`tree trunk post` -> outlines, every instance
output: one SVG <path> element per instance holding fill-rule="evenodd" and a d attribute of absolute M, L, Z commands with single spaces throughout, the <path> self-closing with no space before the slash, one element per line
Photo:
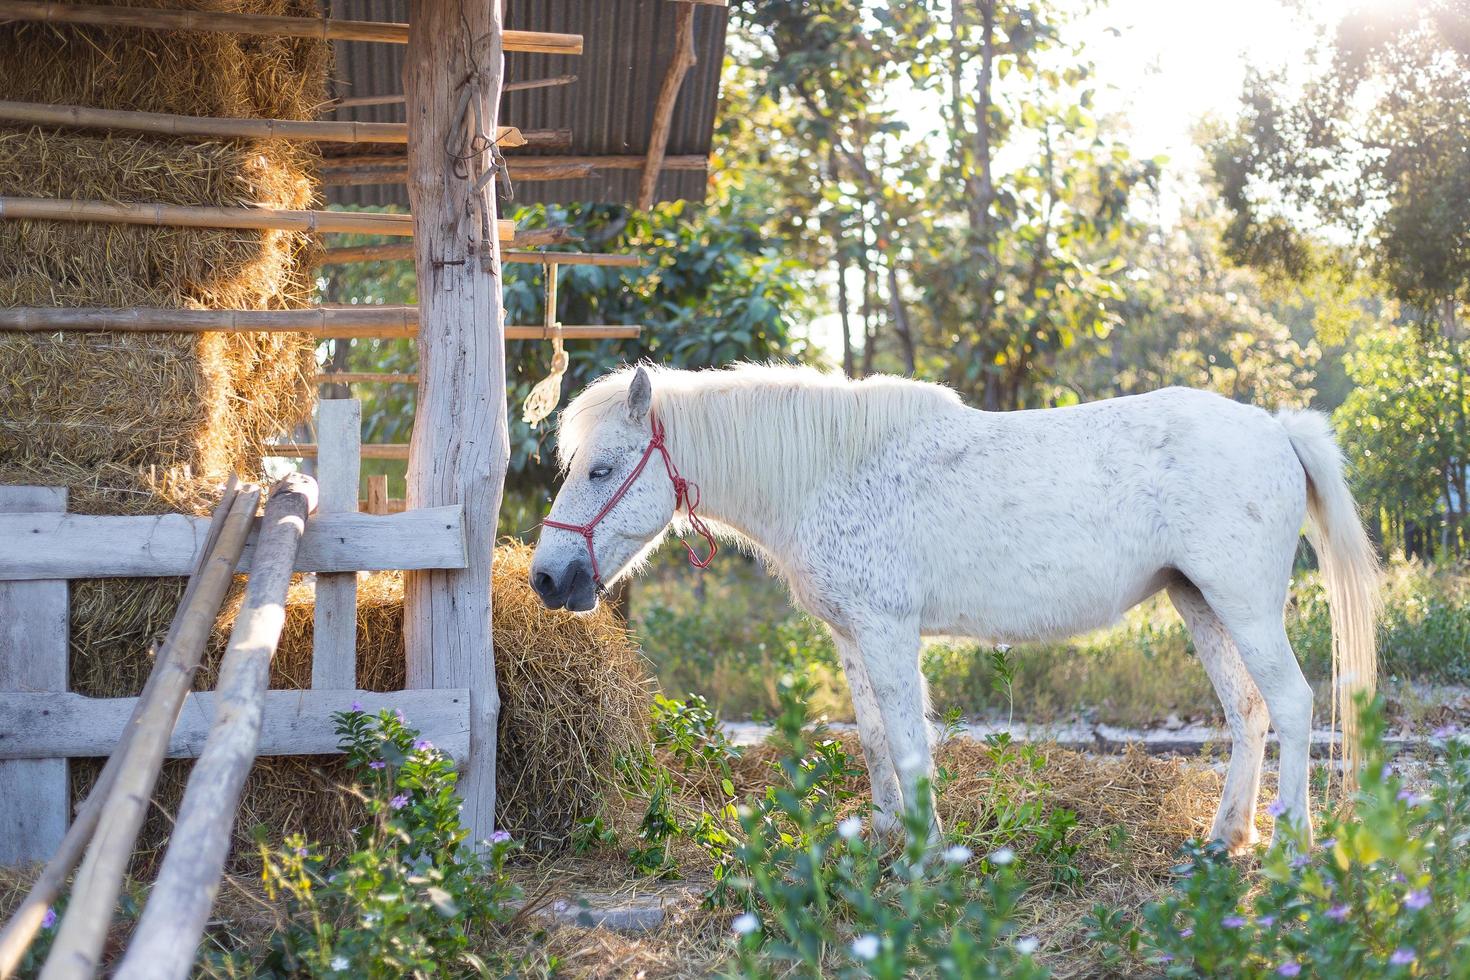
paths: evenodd
<path fill-rule="evenodd" d="M 488 839 L 494 828 L 497 719 L 499 711 L 491 633 L 491 564 L 504 478 L 509 461 L 501 273 L 493 179 L 476 182 L 494 167 L 492 147 L 479 133 L 496 132 L 503 79 L 501 3 L 421 0 L 413 5 L 404 75 L 408 128 L 409 197 L 415 222 L 414 244 L 419 298 L 419 389 L 407 479 L 409 508 L 462 503 L 469 558 L 468 568 L 407 573 L 405 577 L 405 635 L 409 688 L 467 688 L 470 692 L 470 749 L 460 785 L 463 822 L 473 842 Z"/>

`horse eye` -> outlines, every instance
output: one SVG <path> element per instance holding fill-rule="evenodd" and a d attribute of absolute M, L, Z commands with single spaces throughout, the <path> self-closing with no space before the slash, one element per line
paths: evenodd
<path fill-rule="evenodd" d="M 592 469 L 589 474 L 590 479 L 597 480 L 607 477 L 612 471 L 611 466 L 599 466 Z"/>

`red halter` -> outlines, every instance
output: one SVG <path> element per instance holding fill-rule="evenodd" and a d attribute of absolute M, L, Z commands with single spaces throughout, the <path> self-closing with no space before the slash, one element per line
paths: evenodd
<path fill-rule="evenodd" d="M 676 495 L 675 512 L 683 504 L 689 522 L 696 532 L 706 540 L 709 546 L 709 554 L 702 559 L 687 542 L 681 542 L 688 553 L 691 565 L 701 569 L 709 566 L 719 549 L 712 533 L 696 512 L 699 501 L 699 488 L 681 476 L 672 461 L 664 441 L 665 431 L 658 419 L 650 413 L 652 436 L 637 465 L 607 502 L 589 522 L 579 525 L 544 519 L 542 525 L 579 533 L 584 539 L 590 559 L 594 581 L 599 588 L 603 585 L 595 553 L 594 542 L 594 529 L 627 493 L 638 478 L 655 451 L 661 453 Z"/>

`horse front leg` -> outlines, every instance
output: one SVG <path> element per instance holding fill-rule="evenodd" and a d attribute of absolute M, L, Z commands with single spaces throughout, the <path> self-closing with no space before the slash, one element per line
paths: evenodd
<path fill-rule="evenodd" d="M 872 817 L 875 830 L 884 837 L 894 837 L 900 829 L 903 803 L 897 772 L 891 755 L 879 702 L 870 682 L 867 667 L 856 640 L 833 629 L 832 633 L 841 664 L 850 690 L 862 748 L 870 781 L 873 806 Z"/>
<path fill-rule="evenodd" d="M 916 623 L 876 622 L 857 630 L 857 642 L 873 695 L 877 703 L 890 756 L 895 768 L 904 807 L 913 807 L 918 799 L 918 788 L 921 780 L 928 780 L 932 789 L 934 772 L 927 713 L 927 694 L 919 663 L 920 637 Z M 931 837 L 938 840 L 940 828 L 936 814 L 931 823 Z"/>

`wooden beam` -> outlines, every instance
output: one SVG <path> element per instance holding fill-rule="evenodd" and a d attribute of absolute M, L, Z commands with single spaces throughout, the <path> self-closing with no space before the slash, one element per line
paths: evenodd
<path fill-rule="evenodd" d="M 694 38 L 694 23 L 695 3 L 682 3 L 677 10 L 673 54 L 664 76 L 654 107 L 647 155 L 640 182 L 638 206 L 641 210 L 649 210 L 653 205 L 671 130 L 673 111 L 688 70 L 697 63 Z"/>
<path fill-rule="evenodd" d="M 258 751 L 271 663 L 285 622 L 285 606 L 302 534 L 317 503 L 317 488 L 311 478 L 296 474 L 276 483 L 265 505 L 255 565 L 221 662 L 217 691 L 218 706 L 202 752 L 192 768 L 165 856 L 128 950 L 114 976 L 122 980 L 185 980 L 192 966 L 221 880 L 243 785 Z"/>
<path fill-rule="evenodd" d="M 346 121 L 312 121 L 218 118 L 135 111 L 110 110 L 39 103 L 0 101 L 0 121 L 24 124 L 182 136 L 200 136 L 230 139 L 279 139 L 356 144 L 363 143 L 407 143 L 407 124 Z M 501 148 L 529 145 L 530 139 L 515 127 L 501 127 L 497 134 Z M 556 145 L 555 141 L 547 139 L 538 145 Z M 540 131 L 559 135 L 561 131 Z M 570 144 L 570 130 L 565 143 Z"/>
<path fill-rule="evenodd" d="M 362 41 L 408 44 L 410 29 L 409 24 L 225 12 L 217 10 L 175 10 L 64 3 L 41 0 L 0 0 L 0 20 L 37 21 L 46 23 L 92 25 L 212 33 L 233 33 L 329 40 Z M 579 56 L 583 51 L 582 35 L 529 31 L 505 31 L 504 51 Z"/>
<path fill-rule="evenodd" d="M 319 179 L 324 186 L 368 186 L 406 183 L 408 170 L 404 164 L 395 168 L 384 168 L 379 166 L 361 167 L 326 167 L 319 171 Z M 512 181 L 531 182 L 543 182 L 586 178 L 596 175 L 596 168 L 589 164 L 543 165 L 526 166 L 518 163 L 514 157 L 507 157 L 507 169 Z"/>
<path fill-rule="evenodd" d="M 390 95 L 351 96 L 338 99 L 332 106 L 333 111 L 346 108 L 364 107 L 384 105 L 401 105 L 405 103 L 405 96 L 401 94 L 388 94 Z M 575 83 L 579 78 L 575 73 L 508 83 L 502 89 L 506 93 L 562 86 Z"/>
<path fill-rule="evenodd" d="M 357 591 L 357 571 L 338 573 L 320 573 L 316 576 L 311 687 L 322 690 L 341 690 L 356 687 Z M 356 398 L 319 400 L 317 430 L 320 447 L 316 472 L 319 488 L 318 517 L 339 513 L 356 513 L 361 471 L 361 404 Z"/>
<path fill-rule="evenodd" d="M 269 457 L 292 458 L 318 458 L 321 454 L 321 446 L 315 443 L 279 443 L 266 446 L 262 454 Z M 361 445 L 360 449 L 362 458 L 368 459 L 405 460 L 409 458 L 409 443 L 377 443 Z"/>
<path fill-rule="evenodd" d="M 331 715 L 359 702 L 365 712 L 398 709 L 440 750 L 458 760 L 467 756 L 468 691 L 449 689 L 378 693 L 349 689 L 334 690 L 274 690 L 267 693 L 259 756 L 339 754 L 338 741 Z M 99 699 L 72 693 L 0 693 L 0 716 L 8 721 L 0 733 L 0 760 L 31 760 L 106 756 L 115 746 L 138 698 Z M 198 758 L 219 704 L 215 692 L 188 693 L 166 746 L 168 758 Z"/>
<path fill-rule="evenodd" d="M 319 307 L 305 310 L 262 311 L 220 310 L 185 310 L 166 308 L 131 308 L 127 309 L 30 307 L 0 308 L 0 332 L 46 333 L 53 332 L 152 332 L 183 333 L 230 332 L 302 332 L 325 338 L 344 337 L 391 339 L 416 337 L 419 333 L 419 308 L 411 306 L 362 306 Z M 579 325 L 562 327 L 564 339 L 612 339 L 637 337 L 642 329 L 636 325 Z M 505 339 L 518 340 L 548 339 L 544 327 L 503 327 Z"/>
<path fill-rule="evenodd" d="M 0 197 L 0 220 L 47 220 L 115 223 L 143 225 L 301 231 L 315 233 L 343 233 L 410 237 L 413 233 L 412 216 L 405 214 L 192 206 L 39 198 Z M 516 232 L 512 221 L 501 221 L 497 226 L 500 238 L 511 240 Z"/>
<path fill-rule="evenodd" d="M 0 514 L 0 581 L 106 577 L 149 577 L 189 575 L 197 563 L 208 534 L 208 519 L 176 514 L 149 516 L 95 516 L 36 512 Z M 331 572 L 463 567 L 468 561 L 461 511 L 455 504 L 384 516 L 356 513 L 327 514 L 313 520 L 298 551 L 296 571 Z M 249 572 L 254 564 L 254 534 L 236 571 Z"/>
<path fill-rule="evenodd" d="M 39 579 L 30 581 L 0 583 L 0 691 L 66 691 L 69 656 L 68 584 L 64 579 Z M 56 758 L 0 763 L 0 826 L 7 828 L 0 836 L 0 867 L 17 867 L 48 859 L 66 834 L 70 807 L 67 763 Z M 0 486 L 0 516 L 20 512 L 65 512 L 67 496 L 65 488 Z M 13 723 L 7 718 L 3 727 L 13 731 Z"/>
<path fill-rule="evenodd" d="M 524 250 L 502 250 L 502 262 L 508 264 L 545 264 L 554 260 L 557 264 L 622 267 L 637 267 L 648 261 L 644 256 L 624 254 L 570 252 L 544 252 Z M 353 263 L 358 262 L 407 260 L 413 258 L 413 246 L 405 244 L 388 244 L 325 249 L 321 265 Z"/>
<path fill-rule="evenodd" d="M 403 72 L 408 118 L 414 121 L 408 145 L 408 196 L 418 224 L 415 236 L 420 323 L 419 358 L 421 374 L 407 477 L 407 499 L 416 507 L 462 502 L 470 564 L 462 570 L 405 574 L 404 630 L 409 688 L 464 687 L 470 689 L 470 752 L 459 787 L 463 802 L 461 817 L 471 841 L 485 841 L 494 830 L 497 729 L 499 713 L 491 619 L 491 567 L 509 450 L 501 260 L 498 240 L 484 240 L 476 214 L 496 215 L 495 181 L 478 184 L 475 175 L 490 170 L 488 154 L 472 158 L 462 170 L 446 165 L 445 147 L 460 145 L 463 123 L 455 107 L 475 99 L 473 117 L 489 130 L 498 125 L 504 75 L 502 4 L 438 0 L 416 0 Z"/>

